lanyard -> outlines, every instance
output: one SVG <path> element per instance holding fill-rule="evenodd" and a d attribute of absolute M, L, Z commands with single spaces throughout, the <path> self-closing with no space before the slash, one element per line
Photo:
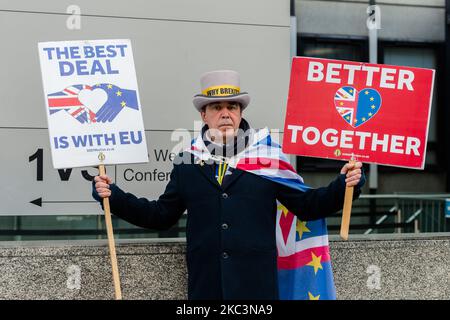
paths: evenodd
<path fill-rule="evenodd" d="M 228 168 L 228 164 L 225 162 L 220 162 L 218 166 L 217 167 L 216 171 L 217 179 L 220 185 L 222 185 L 223 179 L 226 173 Z"/>

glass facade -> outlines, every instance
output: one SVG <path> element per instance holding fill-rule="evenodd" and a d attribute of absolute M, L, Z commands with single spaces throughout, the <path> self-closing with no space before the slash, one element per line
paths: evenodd
<path fill-rule="evenodd" d="M 104 215 L 70 215 L 64 216 L 58 215 L 56 216 L 0 216 L 0 241 L 51 240 L 99 239 L 107 239 Z M 141 228 L 133 225 L 119 218 L 112 216 L 113 229 L 115 238 L 121 239 L 144 238 L 185 238 L 186 215 L 183 215 L 177 224 L 168 230 L 162 231 L 158 231 Z"/>
<path fill-rule="evenodd" d="M 414 47 L 405 47 L 407 46 L 399 47 L 388 46 L 384 48 L 384 64 L 399 65 L 433 69 L 437 69 L 437 63 L 436 52 L 432 48 Z M 438 106 L 438 88 L 436 84 L 434 88 L 428 136 L 428 147 L 426 161 L 426 165 L 438 165 L 437 145 L 439 141 L 438 136 L 438 127 L 437 114 L 439 113 Z"/>

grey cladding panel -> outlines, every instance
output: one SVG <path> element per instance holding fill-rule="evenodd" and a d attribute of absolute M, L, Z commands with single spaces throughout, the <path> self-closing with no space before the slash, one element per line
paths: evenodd
<path fill-rule="evenodd" d="M 106 16 L 129 17 L 151 19 L 166 19 L 223 22 L 289 26 L 289 1 L 271 0 L 229 0 L 225 2 L 218 0 L 139 0 L 117 1 L 96 0 L 96 1 L 79 0 L 75 2 L 71 0 L 61 0 L 57 1 L 51 0 L 36 1 L 28 0 L 22 1 L 0 0 L 0 9 L 5 10 L 42 12 L 65 14 L 69 6 L 76 5 L 81 9 L 81 14 Z"/>

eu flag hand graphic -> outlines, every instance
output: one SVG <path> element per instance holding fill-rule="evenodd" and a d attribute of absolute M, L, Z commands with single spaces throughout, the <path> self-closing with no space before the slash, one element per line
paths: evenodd
<path fill-rule="evenodd" d="M 112 122 L 116 117 L 123 109 L 128 107 L 133 109 L 138 110 L 138 104 L 136 92 L 135 90 L 122 89 L 114 85 L 110 84 L 99 84 L 94 86 L 94 88 L 100 88 L 106 91 L 108 98 L 104 105 L 99 109 L 96 115 L 96 122 Z"/>

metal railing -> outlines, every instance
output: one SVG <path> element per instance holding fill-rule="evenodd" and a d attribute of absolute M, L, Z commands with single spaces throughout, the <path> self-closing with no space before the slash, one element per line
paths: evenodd
<path fill-rule="evenodd" d="M 450 198 L 450 194 L 378 194 L 376 195 L 361 195 L 359 199 L 353 203 L 350 230 L 352 234 L 442 232 L 450 232 L 450 219 L 445 219 L 445 200 Z M 22 216 L 0 217 L 0 241 L 54 239 L 98 239 L 107 237 L 102 216 L 83 216 Z M 115 235 L 120 238 L 140 238 L 144 237 L 165 238 L 185 237 L 186 216 L 184 214 L 179 222 L 167 231 L 157 231 L 140 228 L 129 224 L 114 216 L 113 219 Z M 341 215 L 337 214 L 328 219 L 328 229 L 331 234 L 340 232 Z"/>
<path fill-rule="evenodd" d="M 446 232 L 450 231 L 450 219 L 445 217 L 445 209 L 446 199 L 450 199 L 450 194 L 379 194 L 375 195 L 361 195 L 360 199 L 354 204 L 355 216 L 369 216 L 368 226 L 363 233 L 369 234 L 377 230 L 382 230 L 386 233 L 408 233 L 431 232 Z"/>

